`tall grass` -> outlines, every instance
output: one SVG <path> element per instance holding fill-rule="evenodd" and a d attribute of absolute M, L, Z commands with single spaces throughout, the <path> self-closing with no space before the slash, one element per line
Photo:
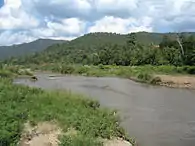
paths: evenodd
<path fill-rule="evenodd" d="M 33 76 L 33 74 L 31 70 L 29 69 L 24 68 L 23 66 L 19 66 L 5 65 L 0 65 L 0 78 L 4 78 L 7 77 L 9 78 L 22 75 Z"/>
<path fill-rule="evenodd" d="M 29 64 L 28 67 L 32 68 L 34 70 L 50 71 L 65 74 L 70 74 L 88 76 L 94 76 L 98 77 L 109 76 L 116 76 L 133 79 L 133 80 L 148 83 L 156 84 L 160 82 L 159 78 L 154 77 L 154 75 L 161 74 L 170 74 L 174 75 L 179 74 L 183 74 L 194 75 L 195 73 L 195 67 L 191 66 L 179 66 L 181 67 L 173 66 L 167 66 L 169 65 L 163 66 L 154 66 L 150 65 L 140 66 L 125 66 L 107 65 L 103 65 L 101 64 L 97 66 L 80 65 L 72 64 L 64 64 L 58 63 L 60 64 L 45 64 L 37 66 L 38 65 L 33 64 L 33 65 Z M 0 77 L 3 76 L 12 76 L 12 74 L 23 75 L 28 75 L 32 76 L 33 75 L 31 71 L 29 69 L 25 69 L 25 67 L 19 66 L 9 66 L 1 72 L 1 69 L 0 72 Z"/>
<path fill-rule="evenodd" d="M 40 71 L 41 70 L 45 70 L 62 73 L 63 74 L 72 74 L 76 75 L 93 76 L 101 77 L 104 76 L 116 76 L 133 79 L 137 81 L 145 82 L 149 83 L 158 80 L 153 80 L 153 75 L 160 74 L 195 74 L 195 67 L 189 66 L 175 67 L 177 66 L 154 66 L 150 65 L 142 66 L 124 66 L 108 65 L 104 65 L 92 66 L 84 65 L 86 66 L 81 65 L 69 64 L 44 64 L 43 66 L 39 66 Z M 34 69 L 37 69 L 34 65 Z M 159 78 L 158 81 L 160 81 Z"/>
<path fill-rule="evenodd" d="M 27 87 L 20 85 L 13 85 L 10 79 L 4 78 L 0 78 L 0 104 L 1 102 L 0 111 L 0 145 L 7 146 L 13 146 L 17 145 L 21 135 L 23 126 L 27 121 L 31 121 L 31 123 L 37 123 L 41 121 L 56 121 L 65 133 L 69 128 L 73 128 L 79 133 L 73 137 L 70 137 L 66 135 L 61 138 L 61 145 L 64 146 L 88 146 L 98 146 L 103 144 L 97 139 L 102 138 L 109 139 L 112 137 L 123 137 L 125 134 L 123 129 L 119 126 L 118 122 L 118 118 L 114 115 L 112 111 L 105 109 L 100 108 L 98 102 L 90 100 L 85 97 L 81 95 L 77 95 L 67 91 L 62 92 L 58 91 L 45 91 L 40 89 Z"/>

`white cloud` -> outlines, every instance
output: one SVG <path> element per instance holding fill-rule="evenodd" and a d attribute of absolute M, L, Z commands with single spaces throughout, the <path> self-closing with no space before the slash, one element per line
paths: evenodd
<path fill-rule="evenodd" d="M 66 34 L 78 34 L 84 31 L 85 23 L 76 18 L 68 18 L 70 19 L 65 19 L 61 20 L 61 23 L 52 22 L 48 22 L 47 24 L 48 28 L 54 30 L 54 31 Z"/>
<path fill-rule="evenodd" d="M 13 38 L 18 36 L 25 36 L 28 38 L 42 38 L 40 37 L 49 38 L 66 38 L 70 39 L 81 35 L 84 33 L 100 31 L 111 32 L 124 33 L 142 31 L 182 31 L 195 30 L 195 0 L 124 0 L 4 0 L 4 6 L 0 8 L 0 44 L 4 44 L 4 45 L 23 42 L 21 39 Z M 1 38 L 11 37 L 11 39 L 1 39 Z M 23 39 L 27 41 L 31 39 Z"/>
<path fill-rule="evenodd" d="M 22 2 L 25 6 L 29 7 L 30 4 L 30 9 L 26 9 L 26 11 L 35 11 L 39 14 L 44 17 L 49 17 L 54 16 L 57 18 L 69 18 L 76 17 L 83 18 L 91 15 L 90 12 L 92 8 L 91 4 L 90 4 L 89 0 L 22 0 Z"/>
<path fill-rule="evenodd" d="M 50 37 L 54 36 L 55 32 L 53 29 L 45 28 L 38 28 L 30 30 L 31 33 L 29 33 L 33 36 L 37 37 L 37 36 L 41 38 L 43 37 L 45 37 L 43 38 Z"/>
<path fill-rule="evenodd" d="M 102 13 L 104 15 L 114 15 L 116 16 L 127 17 L 125 16 L 129 17 L 130 13 L 134 11 L 137 7 L 138 0 L 119 0 L 121 1 L 117 0 L 96 0 L 95 3 L 95 7 L 98 13 Z"/>
<path fill-rule="evenodd" d="M 78 37 L 46 37 L 47 39 L 60 40 L 69 40 L 69 41 L 77 38 Z M 44 38 L 43 36 L 42 38 Z"/>
<path fill-rule="evenodd" d="M 0 29 L 26 29 L 36 27 L 39 25 L 39 21 L 34 17 L 30 15 L 29 15 L 22 10 L 20 6 L 21 6 L 21 1 L 19 0 L 6 0 L 5 3 L 5 4 L 0 10 Z"/>
<path fill-rule="evenodd" d="M 35 38 L 31 36 L 26 32 L 22 31 L 23 32 L 18 32 L 14 33 L 10 31 L 5 31 L 2 33 L 0 33 L 0 46 L 2 45 L 18 44 L 32 41 L 36 39 L 37 38 Z M 6 41 L 6 44 L 5 43 Z"/>
<path fill-rule="evenodd" d="M 150 32 L 152 31 L 152 27 L 150 26 L 151 22 L 151 19 L 147 17 L 140 20 L 136 20 L 135 18 L 128 18 L 126 19 L 118 18 L 111 16 L 107 16 L 102 19 L 95 22 L 95 25 L 88 29 L 90 30 L 87 31 L 92 32 L 109 32 L 124 33 L 135 32 L 142 31 L 146 31 Z"/>
<path fill-rule="evenodd" d="M 21 5 L 21 1 L 19 0 L 4 0 L 5 5 L 11 7 L 19 7 Z"/>

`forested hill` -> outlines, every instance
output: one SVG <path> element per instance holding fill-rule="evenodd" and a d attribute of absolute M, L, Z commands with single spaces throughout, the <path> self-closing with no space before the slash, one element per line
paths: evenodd
<path fill-rule="evenodd" d="M 146 65 L 144 64 L 159 65 L 195 65 L 195 33 L 182 33 L 178 35 L 182 43 L 185 54 L 182 54 L 181 49 L 176 39 L 177 35 L 173 33 L 169 33 L 165 34 L 155 33 L 140 32 L 138 33 L 133 33 L 126 35 L 122 35 L 114 33 L 93 33 L 87 34 L 69 42 L 61 44 L 55 44 L 49 47 L 41 53 L 37 53 L 31 56 L 22 57 L 15 59 L 11 60 L 7 60 L 6 63 L 25 64 L 45 64 L 54 63 L 62 65 L 63 64 L 75 63 L 78 64 L 92 64 L 96 65 L 101 64 L 109 65 L 107 64 L 126 65 Z"/>
<path fill-rule="evenodd" d="M 71 45 L 75 45 L 80 47 L 81 46 L 85 47 L 96 46 L 108 44 L 108 43 L 113 44 L 123 45 L 125 44 L 127 39 L 127 35 L 123 35 L 115 33 L 108 33 L 102 32 L 98 32 L 96 33 L 92 33 L 86 34 L 70 42 Z M 141 43 L 144 44 L 151 44 L 151 43 L 155 44 L 159 44 L 161 42 L 164 35 L 165 34 L 156 33 L 138 32 L 140 33 L 136 33 L 137 40 Z"/>
<path fill-rule="evenodd" d="M 54 44 L 59 44 L 67 42 L 63 40 L 59 40 L 43 39 L 38 39 L 38 40 L 28 43 L 21 44 L 17 45 L 7 46 L 0 46 L 0 60 L 2 59 L 6 59 L 6 58 L 19 56 L 24 55 L 30 54 L 35 52 L 39 52 L 44 50 L 48 47 Z"/>
<path fill-rule="evenodd" d="M 86 34 L 73 40 L 66 44 L 60 45 L 54 45 L 48 48 L 47 50 L 50 51 L 52 50 L 56 52 L 56 49 L 58 49 L 58 52 L 61 47 L 62 51 L 68 47 L 74 47 L 78 49 L 79 50 L 92 49 L 92 46 L 94 50 L 95 49 L 98 47 L 110 44 L 114 45 L 115 44 L 120 45 L 124 45 L 126 42 L 128 38 L 128 34 L 124 35 L 119 34 L 115 33 L 108 33 L 102 32 L 98 32 L 96 33 L 92 33 Z M 175 40 L 176 34 L 174 33 L 155 33 L 141 32 L 137 32 L 139 33 L 135 33 L 138 43 L 142 45 L 151 45 L 151 44 L 155 45 L 159 45 L 161 41 L 162 41 L 164 36 L 168 36 L 170 39 Z M 193 32 L 184 32 L 186 33 L 181 33 L 186 36 L 191 36 L 189 35 L 195 36 L 195 33 Z"/>
<path fill-rule="evenodd" d="M 60 51 L 64 52 L 64 49 L 67 49 L 67 47 L 74 47 L 78 49 L 79 50 L 91 49 L 95 49 L 98 47 L 103 46 L 107 44 L 112 44 L 123 45 L 126 43 L 127 39 L 127 35 L 124 35 L 113 33 L 97 32 L 99 33 L 90 33 L 83 36 L 79 37 L 74 40 L 70 41 L 58 40 L 44 39 L 40 39 L 29 43 L 19 44 L 21 45 L 5 46 L 0 46 L 0 60 L 5 59 L 12 57 L 22 56 L 23 55 L 27 55 L 36 52 L 40 52 L 48 48 L 47 51 L 51 50 L 55 52 L 60 52 Z M 143 45 L 152 45 L 150 44 L 158 45 L 162 40 L 164 35 L 166 35 L 172 38 L 176 35 L 173 33 L 155 33 L 139 32 L 135 34 L 138 42 Z M 195 33 L 191 32 L 187 33 L 184 34 L 186 35 L 194 35 L 195 37 Z"/>

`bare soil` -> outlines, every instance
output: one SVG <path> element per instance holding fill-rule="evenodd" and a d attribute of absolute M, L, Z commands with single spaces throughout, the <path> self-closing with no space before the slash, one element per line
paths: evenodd
<path fill-rule="evenodd" d="M 39 123 L 37 126 L 33 127 L 28 123 L 25 124 L 25 126 L 23 134 L 19 145 L 22 146 L 58 146 L 59 143 L 58 138 L 58 137 L 61 133 L 61 131 L 55 124 L 47 122 L 43 122 L 45 123 Z"/>
<path fill-rule="evenodd" d="M 114 138 L 116 139 L 109 140 L 105 140 L 104 145 L 105 146 L 132 146 L 132 144 L 127 141 L 124 140 L 119 138 Z"/>
<path fill-rule="evenodd" d="M 155 75 L 159 77 L 160 77 L 162 82 L 161 83 L 160 85 L 171 87 L 176 88 L 184 88 L 191 89 L 195 89 L 195 76 L 187 76 L 181 75 L 177 76 L 171 75 Z"/>
<path fill-rule="evenodd" d="M 31 126 L 30 123 L 26 123 L 24 126 L 24 130 L 20 141 L 19 146 L 58 146 L 60 142 L 58 139 L 59 135 L 62 135 L 62 130 L 56 125 L 52 123 L 46 122 L 42 122 L 44 123 L 39 123 L 39 124 L 35 126 Z M 104 146 L 132 146 L 130 143 L 124 140 L 119 138 L 114 138 L 116 139 L 108 140 L 103 140 Z M 68 132 L 64 133 L 64 135 L 76 135 L 77 133 L 77 132 L 74 128 L 70 128 L 69 127 Z"/>

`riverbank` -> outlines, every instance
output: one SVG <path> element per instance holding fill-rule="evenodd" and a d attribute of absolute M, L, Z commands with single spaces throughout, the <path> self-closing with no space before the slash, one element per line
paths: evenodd
<path fill-rule="evenodd" d="M 46 91 L 41 89 L 28 87 L 21 85 L 16 85 L 12 84 L 12 80 L 8 78 L 12 75 L 7 73 L 11 71 L 7 71 L 4 78 L 1 73 L 0 84 L 0 102 L 2 103 L 0 107 L 0 138 L 1 136 L 0 143 L 6 145 L 28 144 L 32 146 L 36 145 L 38 141 L 43 144 L 51 144 L 63 146 L 75 146 L 79 145 L 94 146 L 100 146 L 105 145 L 114 141 L 119 138 L 118 141 L 125 142 L 129 141 L 133 142 L 126 134 L 123 128 L 120 127 L 119 122 L 119 118 L 115 112 L 105 108 L 100 108 L 99 102 L 90 99 L 82 95 L 72 93 L 68 91 Z M 50 141 L 44 140 L 50 137 L 54 139 Z M 10 75 L 9 77 L 6 75 Z"/>
<path fill-rule="evenodd" d="M 105 77 L 121 77 L 130 79 L 135 81 L 149 84 L 158 85 L 175 88 L 180 88 L 195 89 L 195 68 L 191 66 L 184 66 L 180 67 L 172 66 L 153 66 L 149 65 L 143 66 L 114 66 L 108 65 L 90 66 L 84 65 L 86 66 L 76 65 L 67 65 L 45 64 L 41 66 L 31 65 L 30 67 L 35 70 L 48 71 L 50 71 L 63 74 L 69 74 L 86 76 Z"/>
<path fill-rule="evenodd" d="M 187 144 L 190 146 L 194 146 L 194 139 L 191 139 L 195 133 L 193 130 L 195 118 L 194 116 L 195 108 L 194 104 L 195 100 L 194 95 L 195 95 L 195 91 L 191 90 L 166 88 L 159 86 L 153 86 L 132 81 L 128 79 L 121 78 L 115 77 L 90 77 L 70 75 L 64 75 L 57 73 L 44 73 L 40 72 L 35 74 L 38 78 L 37 82 L 33 82 L 28 79 L 24 79 L 20 78 L 13 81 L 17 84 L 27 85 L 31 87 L 37 87 L 42 88 L 48 90 L 67 90 L 83 94 L 95 100 L 99 101 L 102 107 L 106 107 L 110 109 L 117 109 L 120 115 L 121 119 L 121 125 L 129 135 L 135 137 L 136 143 L 140 146 L 155 146 L 164 145 L 179 146 L 183 146 Z"/>
<path fill-rule="evenodd" d="M 157 78 L 158 76 L 161 80 L 161 83 L 160 81 L 159 85 L 168 87 L 173 88 L 180 88 L 191 89 L 195 90 L 195 76 L 185 75 L 156 75 Z"/>
<path fill-rule="evenodd" d="M 72 75 L 92 76 L 97 77 L 118 77 L 127 78 L 137 82 L 146 83 L 148 84 L 164 86 L 174 88 L 178 88 L 195 89 L 195 67 L 191 66 L 183 66 L 179 67 L 173 66 L 153 66 L 149 65 L 143 66 L 125 66 L 103 65 L 93 66 L 83 65 L 70 65 L 56 64 L 52 64 L 34 65 L 30 64 L 27 66 L 15 66 L 9 65 L 0 70 L 0 76 L 6 77 L 15 76 L 21 76 L 23 77 L 27 75 L 32 77 L 32 80 L 37 80 L 36 77 L 33 77 L 33 72 L 49 72 Z"/>

